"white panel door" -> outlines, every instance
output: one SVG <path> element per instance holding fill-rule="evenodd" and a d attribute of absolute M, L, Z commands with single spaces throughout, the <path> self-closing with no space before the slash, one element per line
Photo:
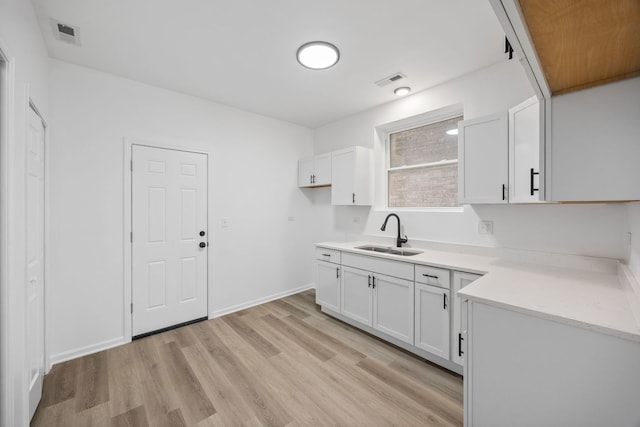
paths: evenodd
<path fill-rule="evenodd" d="M 340 265 L 324 261 L 317 260 L 316 263 L 317 268 L 316 291 L 316 302 L 320 305 L 334 311 L 339 312 L 340 310 Z"/>
<path fill-rule="evenodd" d="M 370 272 L 342 265 L 341 292 L 341 314 L 371 327 L 372 315 L 371 289 L 372 283 L 372 276 Z"/>
<path fill-rule="evenodd" d="M 415 346 L 446 359 L 449 358 L 450 331 L 449 308 L 450 310 L 449 290 L 433 286 L 420 284 L 416 284 L 415 289 Z"/>
<path fill-rule="evenodd" d="M 508 203 L 508 116 L 507 111 L 471 120 L 466 120 L 458 122 L 459 134 L 458 138 L 459 178 L 459 200 L 461 204 L 474 203 Z"/>
<path fill-rule="evenodd" d="M 355 204 L 355 174 L 354 170 L 355 166 L 356 151 L 355 148 L 332 152 L 332 164 L 331 168 L 332 177 L 331 181 L 332 183 L 331 196 L 333 205 L 351 205 Z"/>
<path fill-rule="evenodd" d="M 301 159 L 298 162 L 298 187 L 308 187 L 312 186 L 314 167 L 314 160 L 312 156 L 307 158 Z"/>
<path fill-rule="evenodd" d="M 27 146 L 27 208 L 26 212 L 27 228 L 27 305 L 26 309 L 27 315 L 27 349 L 29 400 L 29 416 L 32 417 L 42 396 L 42 387 L 44 371 L 44 146 L 44 128 L 42 119 L 29 107 Z"/>
<path fill-rule="evenodd" d="M 207 316 L 207 154 L 132 145 L 132 294 L 132 335 L 136 336 Z"/>
<path fill-rule="evenodd" d="M 413 345 L 413 331 L 414 327 L 413 302 L 414 282 L 389 276 L 387 276 L 376 273 L 373 276 L 373 328 Z"/>
<path fill-rule="evenodd" d="M 533 97 L 513 108 L 509 109 L 509 190 L 510 194 L 509 199 L 510 203 L 517 203 L 536 202 L 544 199 L 544 191 L 542 187 L 544 180 L 541 174 L 541 150 L 543 150 L 541 139 L 541 105 L 536 97 Z"/>
<path fill-rule="evenodd" d="M 330 152 L 325 154 L 314 156 L 314 185 L 327 185 L 331 184 L 331 170 L 332 156 Z"/>
<path fill-rule="evenodd" d="M 458 291 L 462 289 L 470 283 L 483 276 L 470 273 L 453 271 L 453 276 L 452 291 L 453 307 L 452 326 L 451 330 L 452 354 L 451 360 L 459 365 L 463 365 L 464 361 L 463 359 L 464 351 L 463 341 L 462 320 L 462 306 L 460 298 L 457 294 Z"/>

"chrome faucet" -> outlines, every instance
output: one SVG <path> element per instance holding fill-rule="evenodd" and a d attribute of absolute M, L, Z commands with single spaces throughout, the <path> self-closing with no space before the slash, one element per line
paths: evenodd
<path fill-rule="evenodd" d="M 403 239 L 401 236 L 401 232 L 400 219 L 397 214 L 393 213 L 389 214 L 388 214 L 384 221 L 383 225 L 381 227 L 381 231 L 385 231 L 388 219 L 393 216 L 397 219 L 398 227 L 397 235 L 397 239 L 396 244 L 398 248 L 402 247 L 402 244 L 407 242 L 408 240 L 407 235 Z"/>

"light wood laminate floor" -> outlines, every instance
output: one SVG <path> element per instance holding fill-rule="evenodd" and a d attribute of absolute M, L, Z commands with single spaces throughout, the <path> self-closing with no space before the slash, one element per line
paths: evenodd
<path fill-rule="evenodd" d="M 32 427 L 49 426 L 136 426 L 344 426 L 461 426 L 463 418 L 462 399 L 462 378 L 321 313 L 315 303 L 313 290 L 302 293 L 235 313 L 141 339 L 122 346 L 56 365 L 45 378 L 43 398 L 31 424 Z"/>

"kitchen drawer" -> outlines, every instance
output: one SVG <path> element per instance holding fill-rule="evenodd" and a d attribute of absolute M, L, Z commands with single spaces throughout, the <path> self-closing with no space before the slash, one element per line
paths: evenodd
<path fill-rule="evenodd" d="M 316 259 L 338 264 L 340 264 L 341 260 L 341 255 L 340 251 L 318 247 L 316 249 Z"/>
<path fill-rule="evenodd" d="M 420 283 L 436 286 L 448 289 L 450 288 L 450 270 L 434 267 L 422 265 L 415 265 L 415 282 Z"/>
<path fill-rule="evenodd" d="M 380 257 L 359 255 L 346 252 L 342 254 L 342 265 L 345 265 L 368 271 L 387 275 L 413 281 L 414 275 L 414 264 L 412 263 L 395 261 L 386 259 Z"/>

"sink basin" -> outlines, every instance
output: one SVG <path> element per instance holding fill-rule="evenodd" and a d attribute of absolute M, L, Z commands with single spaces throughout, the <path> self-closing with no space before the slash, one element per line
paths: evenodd
<path fill-rule="evenodd" d="M 422 253 L 422 251 L 413 250 L 400 248 L 387 247 L 370 245 L 360 246 L 355 248 L 368 251 L 384 253 L 403 256 L 411 256 L 416 255 Z"/>

